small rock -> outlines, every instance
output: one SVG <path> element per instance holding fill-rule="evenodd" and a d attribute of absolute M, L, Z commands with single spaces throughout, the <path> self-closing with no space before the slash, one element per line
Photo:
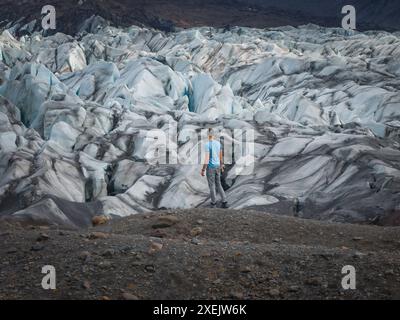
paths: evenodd
<path fill-rule="evenodd" d="M 91 285 L 90 285 L 89 281 L 85 280 L 82 284 L 82 288 L 86 289 L 86 290 L 90 289 Z"/>
<path fill-rule="evenodd" d="M 290 286 L 289 288 L 289 292 L 298 292 L 299 291 L 299 287 L 297 286 Z"/>
<path fill-rule="evenodd" d="M 278 278 L 280 274 L 278 273 L 280 272 L 275 270 L 271 272 L 271 276 L 274 278 Z"/>
<path fill-rule="evenodd" d="M 94 216 L 92 219 L 92 225 L 94 226 L 98 226 L 106 224 L 110 219 L 109 217 L 104 215 L 99 215 L 101 216 Z"/>
<path fill-rule="evenodd" d="M 155 269 L 154 265 L 146 265 L 144 268 L 146 272 L 153 273 L 155 273 Z"/>
<path fill-rule="evenodd" d="M 150 236 L 156 238 L 164 238 L 168 235 L 166 233 L 158 229 L 154 230 L 154 231 L 150 233 Z"/>
<path fill-rule="evenodd" d="M 110 297 L 106 296 L 103 296 L 99 299 L 106 301 L 110 301 L 111 300 Z"/>
<path fill-rule="evenodd" d="M 231 296 L 231 298 L 238 300 L 243 300 L 244 296 L 244 294 L 240 292 L 232 292 L 230 296 Z"/>
<path fill-rule="evenodd" d="M 320 254 L 315 254 L 318 256 L 326 260 L 328 260 L 332 258 L 333 256 L 332 254 L 328 253 L 322 253 Z"/>
<path fill-rule="evenodd" d="M 113 266 L 112 262 L 108 261 L 102 261 L 104 262 L 100 262 L 99 266 L 104 269 L 111 268 Z"/>
<path fill-rule="evenodd" d="M 126 286 L 128 287 L 126 288 L 131 290 L 136 288 L 136 285 L 134 283 L 130 283 Z"/>
<path fill-rule="evenodd" d="M 353 241 L 360 241 L 364 239 L 363 237 L 355 237 L 354 236 Z"/>
<path fill-rule="evenodd" d="M 18 249 L 14 247 L 9 247 L 11 248 L 7 249 L 6 253 L 9 254 L 17 253 L 18 251 Z"/>
<path fill-rule="evenodd" d="M 241 273 L 251 273 L 252 269 L 248 266 L 245 267 L 240 270 Z"/>
<path fill-rule="evenodd" d="M 196 223 L 200 225 L 203 225 L 204 223 L 204 221 L 200 219 L 201 220 L 197 220 Z"/>
<path fill-rule="evenodd" d="M 40 251 L 44 249 L 44 245 L 36 244 L 31 247 L 31 251 Z"/>
<path fill-rule="evenodd" d="M 156 223 L 151 227 L 154 229 L 159 229 L 168 228 L 178 223 L 180 219 L 175 216 L 171 215 L 166 215 L 168 216 L 163 216 L 158 219 L 157 223 Z"/>
<path fill-rule="evenodd" d="M 202 241 L 197 238 L 192 238 L 191 241 L 192 244 L 198 245 L 202 245 L 204 243 Z"/>
<path fill-rule="evenodd" d="M 109 235 L 104 233 L 98 232 L 93 232 L 91 233 L 86 237 L 91 240 L 100 239 L 105 239 L 109 238 Z"/>
<path fill-rule="evenodd" d="M 314 277 L 307 279 L 305 282 L 306 285 L 315 286 L 321 286 L 322 284 L 322 279 L 318 277 Z"/>
<path fill-rule="evenodd" d="M 87 261 L 89 260 L 91 256 L 90 252 L 86 251 L 82 251 L 79 255 L 79 259 L 84 260 L 82 261 Z"/>
<path fill-rule="evenodd" d="M 46 241 L 50 239 L 50 236 L 49 235 L 45 233 L 42 233 L 38 236 L 37 241 L 39 242 Z"/>
<path fill-rule="evenodd" d="M 280 291 L 277 289 L 273 289 L 269 290 L 269 292 L 270 296 L 274 297 L 278 297 L 280 295 Z"/>
<path fill-rule="evenodd" d="M 153 225 L 152 224 L 152 228 L 157 230 L 158 229 L 165 229 L 171 227 L 171 225 L 167 223 L 165 223 L 159 222 L 161 223 L 157 223 Z"/>
<path fill-rule="evenodd" d="M 130 293 L 125 292 L 123 293 L 122 294 L 122 298 L 125 300 L 138 300 L 140 299 L 136 296 Z"/>
<path fill-rule="evenodd" d="M 122 253 L 126 253 L 124 254 L 131 252 L 132 248 L 131 246 L 123 246 L 119 248 L 119 251 Z"/>
<path fill-rule="evenodd" d="M 150 249 L 149 248 L 149 253 L 152 254 L 156 252 L 161 251 L 163 247 L 163 244 L 155 242 L 151 242 Z"/>
<path fill-rule="evenodd" d="M 385 270 L 385 275 L 394 275 L 395 274 L 394 270 L 390 269 L 386 271 Z"/>
<path fill-rule="evenodd" d="M 362 253 L 357 251 L 358 252 L 355 252 L 353 256 L 356 258 L 361 258 L 365 256 L 367 254 Z"/>
<path fill-rule="evenodd" d="M 192 237 L 195 237 L 199 235 L 203 232 L 203 229 L 200 227 L 196 227 L 192 229 L 190 233 Z"/>
<path fill-rule="evenodd" d="M 116 254 L 116 251 L 113 249 L 108 249 L 104 251 L 101 255 L 105 257 L 110 258 Z"/>

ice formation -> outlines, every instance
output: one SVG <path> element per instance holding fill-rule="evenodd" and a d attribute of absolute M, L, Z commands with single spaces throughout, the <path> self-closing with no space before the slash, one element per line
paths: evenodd
<path fill-rule="evenodd" d="M 153 130 L 177 130 L 177 138 L 167 142 L 175 147 L 180 158 L 191 157 L 187 132 L 211 126 L 220 129 L 248 128 L 255 131 L 253 158 L 240 158 L 227 167 L 225 185 L 231 209 L 249 208 L 309 218 L 351 222 L 376 222 L 399 210 L 400 188 L 400 34 L 384 32 L 347 33 L 343 30 L 309 25 L 297 28 L 285 27 L 264 30 L 238 27 L 227 30 L 208 28 L 188 29 L 166 34 L 156 30 L 133 26 L 125 29 L 110 27 L 84 29 L 75 37 L 60 34 L 44 37 L 37 33 L 17 39 L 6 29 L 0 37 L 0 213 L 26 219 L 75 226 L 88 224 L 92 215 L 124 216 L 163 208 L 189 208 L 205 206 L 209 203 L 206 180 L 200 177 L 200 164 L 161 164 L 148 158 L 159 145 L 147 133 Z M 241 176 L 242 165 L 250 161 L 254 162 L 254 170 Z"/>

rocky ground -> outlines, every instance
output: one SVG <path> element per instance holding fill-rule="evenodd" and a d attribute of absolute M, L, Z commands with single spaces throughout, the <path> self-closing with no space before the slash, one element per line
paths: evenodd
<path fill-rule="evenodd" d="M 3 220 L 0 224 L 0 257 L 0 299 L 224 299 L 400 299 L 400 229 L 312 221 L 289 217 L 282 217 L 255 211 L 208 209 L 197 209 L 186 211 L 167 211 L 141 214 L 109 221 L 105 225 L 79 230 L 63 230 L 51 227 L 22 225 L 11 220 Z M 57 290 L 47 292 L 41 288 L 42 275 L 41 268 L 45 265 L 54 265 L 57 273 Z M 341 288 L 342 267 L 346 265 L 353 265 L 357 271 L 357 290 L 345 291 Z"/>

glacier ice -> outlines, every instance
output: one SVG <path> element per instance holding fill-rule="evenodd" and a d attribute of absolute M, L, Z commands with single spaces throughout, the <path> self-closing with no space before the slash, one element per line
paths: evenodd
<path fill-rule="evenodd" d="M 203 27 L 168 33 L 140 27 L 114 28 L 98 17 L 92 17 L 83 26 L 80 34 L 74 37 L 59 33 L 46 37 L 37 33 L 17 39 L 6 29 L 0 34 L 0 214 L 39 221 L 46 221 L 71 227 L 90 223 L 90 215 L 122 216 L 164 208 L 190 208 L 209 204 L 207 182 L 199 176 L 200 166 L 194 152 L 202 143 L 191 144 L 199 130 L 212 126 L 219 130 L 252 129 L 255 133 L 254 154 L 237 158 L 228 165 L 224 183 L 232 209 L 250 208 L 316 219 L 366 223 L 393 214 L 400 198 L 400 124 L 400 41 L 399 34 L 376 31 L 346 35 L 340 29 L 312 26 L 271 28 L 266 30 L 237 27 L 226 30 Z M 163 164 L 168 150 L 170 159 L 177 155 L 169 164 Z M 177 134 L 163 139 L 171 130 Z M 301 210 L 296 209 L 294 203 L 300 203 Z"/>

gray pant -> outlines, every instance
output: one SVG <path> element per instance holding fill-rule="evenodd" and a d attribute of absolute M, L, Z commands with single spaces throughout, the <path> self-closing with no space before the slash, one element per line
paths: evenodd
<path fill-rule="evenodd" d="M 216 187 L 222 199 L 222 202 L 226 202 L 226 196 L 223 188 L 221 182 L 221 169 L 219 168 L 215 169 L 207 168 L 207 172 L 206 172 L 209 188 L 210 188 L 211 202 L 215 204 L 216 202 Z"/>

